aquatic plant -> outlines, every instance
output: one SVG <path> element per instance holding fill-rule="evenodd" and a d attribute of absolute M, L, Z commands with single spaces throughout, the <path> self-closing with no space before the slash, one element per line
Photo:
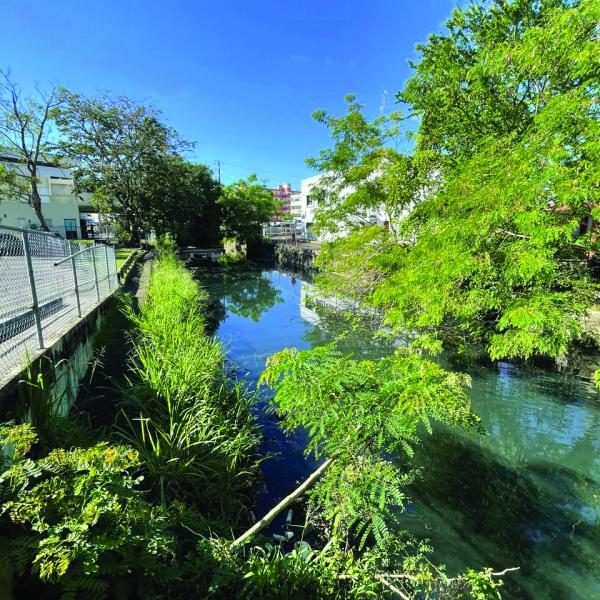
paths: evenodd
<path fill-rule="evenodd" d="M 128 383 L 123 388 L 124 422 L 120 430 L 123 439 L 139 451 L 149 480 L 157 484 L 158 497 L 163 505 L 170 500 L 184 500 L 191 505 L 201 507 L 203 514 L 232 518 L 247 506 L 257 462 L 258 431 L 250 410 L 251 397 L 240 384 L 229 385 L 226 378 L 223 348 L 217 340 L 204 335 L 204 320 L 201 310 L 207 298 L 181 263 L 167 253 L 155 264 L 148 292 L 148 299 L 138 315 L 131 315 L 138 333 L 134 342 Z"/>

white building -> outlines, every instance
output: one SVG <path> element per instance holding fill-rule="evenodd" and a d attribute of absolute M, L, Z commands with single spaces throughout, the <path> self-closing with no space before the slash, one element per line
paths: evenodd
<path fill-rule="evenodd" d="M 301 192 L 292 192 L 290 200 L 291 214 L 294 219 L 300 219 L 302 210 L 301 199 L 302 195 Z"/>
<path fill-rule="evenodd" d="M 305 230 L 307 239 L 318 239 L 321 241 L 327 241 L 337 237 L 330 234 L 326 234 L 318 238 L 310 231 L 315 221 L 315 213 L 318 208 L 319 202 L 315 189 L 328 174 L 320 174 L 302 180 L 298 207 L 295 212 L 292 204 L 292 214 L 297 220 L 301 221 L 303 229 Z M 378 225 L 386 227 L 389 225 L 390 219 L 382 208 L 364 215 L 364 219 L 374 225 Z M 353 191 L 351 187 L 344 191 L 348 195 Z M 343 231 L 340 231 L 340 235 L 343 235 Z"/>
<path fill-rule="evenodd" d="M 112 236 L 110 219 L 101 217 L 91 205 L 91 194 L 85 193 L 75 194 L 72 170 L 53 162 L 52 157 L 47 157 L 38 162 L 37 169 L 38 190 L 41 198 L 41 211 L 49 230 L 57 233 L 67 239 L 79 239 L 83 238 L 106 239 Z M 40 223 L 33 209 L 29 204 L 8 196 L 8 190 L 0 190 L 0 225 L 6 225 L 34 229 L 40 228 Z M 28 176 L 25 168 L 12 153 L 0 150 L 0 167 Z"/>

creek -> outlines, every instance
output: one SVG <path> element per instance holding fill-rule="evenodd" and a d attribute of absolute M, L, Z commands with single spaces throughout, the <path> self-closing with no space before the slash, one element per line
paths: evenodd
<path fill-rule="evenodd" d="M 402 519 L 402 527 L 419 537 L 429 539 L 434 549 L 432 560 L 446 565 L 450 575 L 468 567 L 490 566 L 497 570 L 520 565 L 520 572 L 506 576 L 503 598 L 587 600 L 600 597 L 600 396 L 589 381 L 548 371 L 499 363 L 491 366 L 476 365 L 465 368 L 472 378 L 471 401 L 483 425 L 484 433 L 468 433 L 437 425 L 432 436 L 425 434 L 414 458 L 422 473 L 410 491 L 412 502 Z M 216 331 L 238 373 L 254 384 L 261 373 L 268 356 L 288 346 L 304 349 L 331 341 L 344 331 L 344 323 L 305 305 L 308 283 L 296 276 L 273 270 L 245 270 L 197 270 L 197 277 L 216 305 Z M 256 503 L 259 517 L 315 469 L 317 463 L 303 454 L 306 439 L 301 431 L 289 437 L 283 434 L 274 416 L 259 414 L 265 437 L 263 450 L 274 454 L 262 465 L 264 488 Z M 362 357 L 377 357 L 394 350 L 391 344 L 362 331 L 348 334 L 341 343 L 343 349 Z"/>

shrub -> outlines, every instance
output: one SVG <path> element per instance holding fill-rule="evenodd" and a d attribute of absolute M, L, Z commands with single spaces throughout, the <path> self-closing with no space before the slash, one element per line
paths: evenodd
<path fill-rule="evenodd" d="M 135 477 L 140 465 L 138 453 L 131 448 L 100 443 L 90 448 L 56 449 L 43 458 L 34 461 L 26 456 L 36 438 L 33 428 L 27 425 L 7 426 L 0 428 L 0 445 L 11 454 L 12 465 L 0 476 L 0 492 L 4 502 L 2 512 L 21 534 L 3 542 L 4 551 L 0 569 L 7 580 L 30 564 L 40 580 L 52 583 L 60 582 L 63 587 L 74 592 L 78 589 L 105 591 L 121 579 L 129 579 L 133 576 L 155 575 L 174 556 L 175 542 L 169 530 L 170 526 L 167 512 L 149 504 L 140 488 L 142 477 Z"/>

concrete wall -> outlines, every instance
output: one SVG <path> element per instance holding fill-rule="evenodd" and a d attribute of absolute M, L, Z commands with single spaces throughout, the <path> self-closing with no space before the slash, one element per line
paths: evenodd
<path fill-rule="evenodd" d="M 114 301 L 113 296 L 109 296 L 70 328 L 63 336 L 48 348 L 40 351 L 31 358 L 31 374 L 29 378 L 34 384 L 41 377 L 45 388 L 47 389 L 60 414 L 66 414 L 76 400 L 81 382 L 85 376 L 94 357 L 94 338 L 102 324 L 104 315 Z M 25 373 L 18 373 L 0 389 L 0 414 L 3 421 L 10 419 L 15 413 L 20 394 L 26 393 Z"/>
<path fill-rule="evenodd" d="M 277 265 L 286 268 L 301 270 L 314 270 L 314 260 L 316 256 L 316 250 L 306 246 L 295 246 L 284 244 L 278 244 L 274 246 L 275 261 Z"/>

